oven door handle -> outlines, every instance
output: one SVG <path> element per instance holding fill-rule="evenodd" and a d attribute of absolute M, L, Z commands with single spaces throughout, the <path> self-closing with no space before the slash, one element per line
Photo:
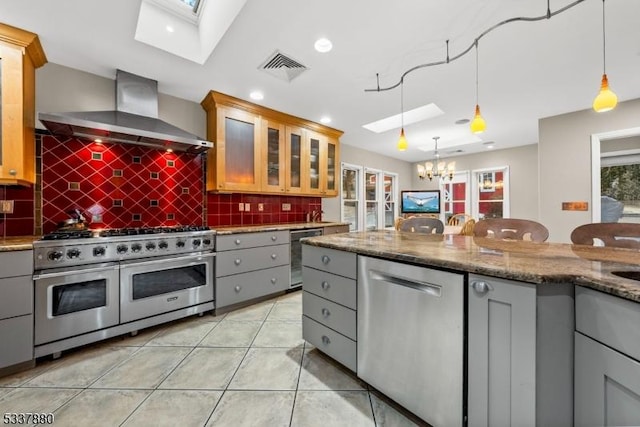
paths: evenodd
<path fill-rule="evenodd" d="M 77 270 L 67 270 L 60 272 L 49 273 L 39 274 L 33 274 L 33 281 L 51 278 L 71 275 L 78 274 L 95 273 L 108 271 L 115 270 L 119 270 L 118 264 L 107 267 L 100 267 L 92 268 Z"/>
<path fill-rule="evenodd" d="M 176 257 L 168 259 L 159 259 L 147 261 L 137 262 L 133 260 L 121 266 L 121 269 L 125 269 L 129 267 L 147 266 L 150 265 L 165 264 L 168 262 L 193 260 L 195 260 L 187 265 L 194 265 L 198 263 L 206 258 L 211 258 L 215 257 L 216 253 L 206 253 L 204 254 L 194 255 L 190 255 L 182 257 Z"/>

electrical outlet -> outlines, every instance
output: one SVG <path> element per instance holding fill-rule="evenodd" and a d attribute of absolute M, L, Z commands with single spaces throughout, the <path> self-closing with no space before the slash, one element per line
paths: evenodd
<path fill-rule="evenodd" d="M 242 212 L 243 210 L 244 212 L 244 203 L 239 203 L 238 210 Z"/>
<path fill-rule="evenodd" d="M 283 203 L 282 206 L 282 211 L 290 211 L 291 209 L 291 204 L 289 203 Z"/>
<path fill-rule="evenodd" d="M 14 201 L 12 200 L 0 200 L 0 213 L 8 214 L 12 214 L 14 210 Z"/>
<path fill-rule="evenodd" d="M 259 203 L 258 206 L 258 211 L 262 212 L 263 210 L 264 212 L 264 205 L 263 203 Z"/>
<path fill-rule="evenodd" d="M 249 212 L 250 210 L 250 203 L 245 203 L 244 208 L 245 212 Z"/>

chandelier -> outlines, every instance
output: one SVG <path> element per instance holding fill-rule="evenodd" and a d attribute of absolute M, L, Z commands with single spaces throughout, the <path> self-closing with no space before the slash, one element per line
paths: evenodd
<path fill-rule="evenodd" d="M 435 140 L 435 157 L 434 162 L 428 161 L 423 164 L 417 164 L 418 176 L 421 180 L 427 178 L 431 181 L 434 176 L 443 179 L 447 177 L 451 180 L 455 172 L 455 162 L 449 162 L 448 164 L 444 161 L 440 161 L 440 157 L 438 151 L 438 136 L 432 138 Z"/>

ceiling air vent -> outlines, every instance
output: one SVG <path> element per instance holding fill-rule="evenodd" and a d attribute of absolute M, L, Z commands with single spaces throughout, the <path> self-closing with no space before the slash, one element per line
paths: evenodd
<path fill-rule="evenodd" d="M 277 50 L 273 54 L 268 57 L 258 68 L 284 81 L 290 82 L 308 69 L 306 66 Z"/>
<path fill-rule="evenodd" d="M 461 149 L 457 149 L 455 150 L 448 151 L 445 153 L 450 154 L 457 154 L 462 153 L 465 151 Z"/>

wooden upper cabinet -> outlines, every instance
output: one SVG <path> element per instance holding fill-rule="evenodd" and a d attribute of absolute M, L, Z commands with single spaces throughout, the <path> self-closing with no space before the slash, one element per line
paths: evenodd
<path fill-rule="evenodd" d="M 325 126 L 210 90 L 201 104 L 207 113 L 207 137 L 214 142 L 214 148 L 208 151 L 207 170 L 207 191 L 326 196 L 337 196 L 339 174 L 335 168 L 339 159 L 339 138 L 343 132 Z"/>
<path fill-rule="evenodd" d="M 35 69 L 45 64 L 47 60 L 37 35 L 5 24 L 0 23 L 0 110 L 2 121 L 0 128 L 0 185 L 27 185 L 35 183 Z"/>

